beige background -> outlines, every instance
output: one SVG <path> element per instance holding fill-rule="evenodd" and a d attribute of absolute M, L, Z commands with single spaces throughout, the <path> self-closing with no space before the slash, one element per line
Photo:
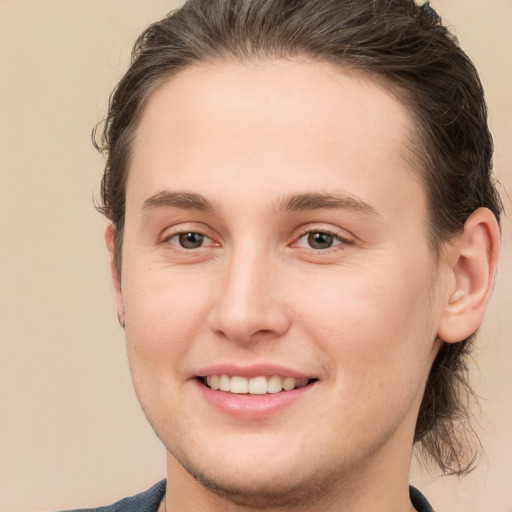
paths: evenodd
<path fill-rule="evenodd" d="M 126 68 L 132 43 L 143 27 L 173 8 L 178 2 L 155 0 L 0 0 L 0 255 L 1 346 L 0 363 L 0 511 L 44 511 L 105 504 L 142 489 L 165 476 L 164 451 L 139 410 L 128 375 L 122 332 L 117 323 L 102 238 L 104 220 L 93 209 L 91 197 L 97 192 L 103 161 L 92 149 L 89 138 L 92 126 L 104 116 L 108 94 Z M 512 346 L 509 339 L 512 332 L 512 245 L 510 219 L 504 223 L 504 247 L 499 278 L 492 306 L 475 352 L 479 369 L 473 371 L 473 380 L 482 398 L 481 435 L 487 453 L 478 470 L 464 480 L 453 478 L 439 480 L 415 468 L 412 478 L 441 512 L 512 512 L 512 439 L 510 426 L 512 418 Z M 512 186 L 512 0 L 432 0 L 433 4 L 448 22 L 455 25 L 464 47 L 477 64 L 487 91 L 496 148 L 495 165 L 498 177 L 510 193 Z M 510 211 L 511 199 L 504 197 Z"/>

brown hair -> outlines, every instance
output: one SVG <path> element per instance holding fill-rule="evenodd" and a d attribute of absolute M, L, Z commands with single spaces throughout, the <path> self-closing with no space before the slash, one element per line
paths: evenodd
<path fill-rule="evenodd" d="M 256 59 L 305 57 L 317 61 L 325 61 L 363 72 L 382 83 L 402 100 L 409 110 L 416 125 L 414 152 L 421 165 L 421 175 L 427 191 L 432 250 L 438 255 L 444 241 L 460 233 L 469 215 L 479 207 L 488 207 L 499 221 L 502 206 L 492 178 L 492 139 L 487 126 L 487 114 L 482 86 L 475 68 L 435 11 L 427 4 L 418 7 L 413 0 L 189 0 L 183 7 L 145 30 L 135 44 L 130 67 L 112 94 L 101 143 L 98 147 L 107 157 L 101 192 L 101 205 L 97 208 L 110 219 L 115 229 L 115 258 L 120 272 L 125 208 L 125 186 L 130 163 L 131 147 L 141 113 L 149 96 L 164 81 L 182 69 L 198 63 Z M 467 378 L 466 360 L 473 336 L 456 344 L 443 344 L 431 370 L 416 426 L 415 440 L 426 459 L 432 460 L 446 473 L 462 474 L 470 469 L 475 460 L 475 450 L 468 448 L 466 424 L 469 417 L 467 398 L 471 392 Z"/>

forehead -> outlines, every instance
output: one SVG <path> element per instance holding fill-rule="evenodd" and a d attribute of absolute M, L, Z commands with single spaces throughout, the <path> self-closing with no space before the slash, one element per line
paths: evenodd
<path fill-rule="evenodd" d="M 219 200 L 223 200 L 238 183 L 247 198 L 256 197 L 258 190 L 272 182 L 276 193 L 304 192 L 313 189 L 348 189 L 348 193 L 364 191 L 370 179 L 379 183 L 370 194 L 384 195 L 392 188 L 396 200 L 408 192 L 397 187 L 397 180 L 419 181 L 409 162 L 413 123 L 407 110 L 393 94 L 365 75 L 324 63 L 280 60 L 246 63 L 224 63 L 216 65 L 202 65 L 184 70 L 160 86 L 148 100 L 136 134 L 127 191 L 130 196 L 130 182 L 137 181 L 138 200 L 170 185 L 178 189 L 199 188 L 217 191 Z"/>

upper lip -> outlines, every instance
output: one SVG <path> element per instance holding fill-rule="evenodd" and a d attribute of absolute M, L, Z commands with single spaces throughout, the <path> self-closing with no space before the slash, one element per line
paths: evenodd
<path fill-rule="evenodd" d="M 307 373 L 284 366 L 263 363 L 250 365 L 244 365 L 224 364 L 220 363 L 203 367 L 198 370 L 196 377 L 204 377 L 214 375 L 219 375 L 238 376 L 247 378 L 251 378 L 259 376 L 271 376 L 276 375 L 287 378 L 292 377 L 297 379 L 306 378 L 311 379 L 315 377 Z"/>

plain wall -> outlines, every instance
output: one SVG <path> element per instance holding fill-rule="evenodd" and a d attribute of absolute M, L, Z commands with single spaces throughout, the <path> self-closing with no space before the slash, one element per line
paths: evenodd
<path fill-rule="evenodd" d="M 6 512 L 36 512 L 105 504 L 145 488 L 165 476 L 165 452 L 143 417 L 133 392 L 126 362 L 123 333 L 117 322 L 103 238 L 104 220 L 93 208 L 92 196 L 98 192 L 103 162 L 90 143 L 91 128 L 105 115 L 107 97 L 127 66 L 132 43 L 143 28 L 175 7 L 178 2 L 154 0 L 0 0 L 0 338 L 0 510 Z M 438 479 L 415 467 L 411 478 L 427 495 L 437 509 L 452 512 L 511 512 L 512 448 L 512 376 L 512 308 L 512 241 L 510 220 L 505 220 L 501 266 L 491 308 L 477 343 L 472 379 L 481 398 L 480 435 L 487 454 L 478 469 L 465 479 Z M 510 193 L 512 184 L 512 0 L 432 0 L 432 4 L 450 25 L 454 25 L 463 45 L 478 67 L 487 92 L 491 124 L 496 146 L 495 165 L 497 176 Z M 504 202 L 510 211 L 512 201 L 504 194 Z"/>

